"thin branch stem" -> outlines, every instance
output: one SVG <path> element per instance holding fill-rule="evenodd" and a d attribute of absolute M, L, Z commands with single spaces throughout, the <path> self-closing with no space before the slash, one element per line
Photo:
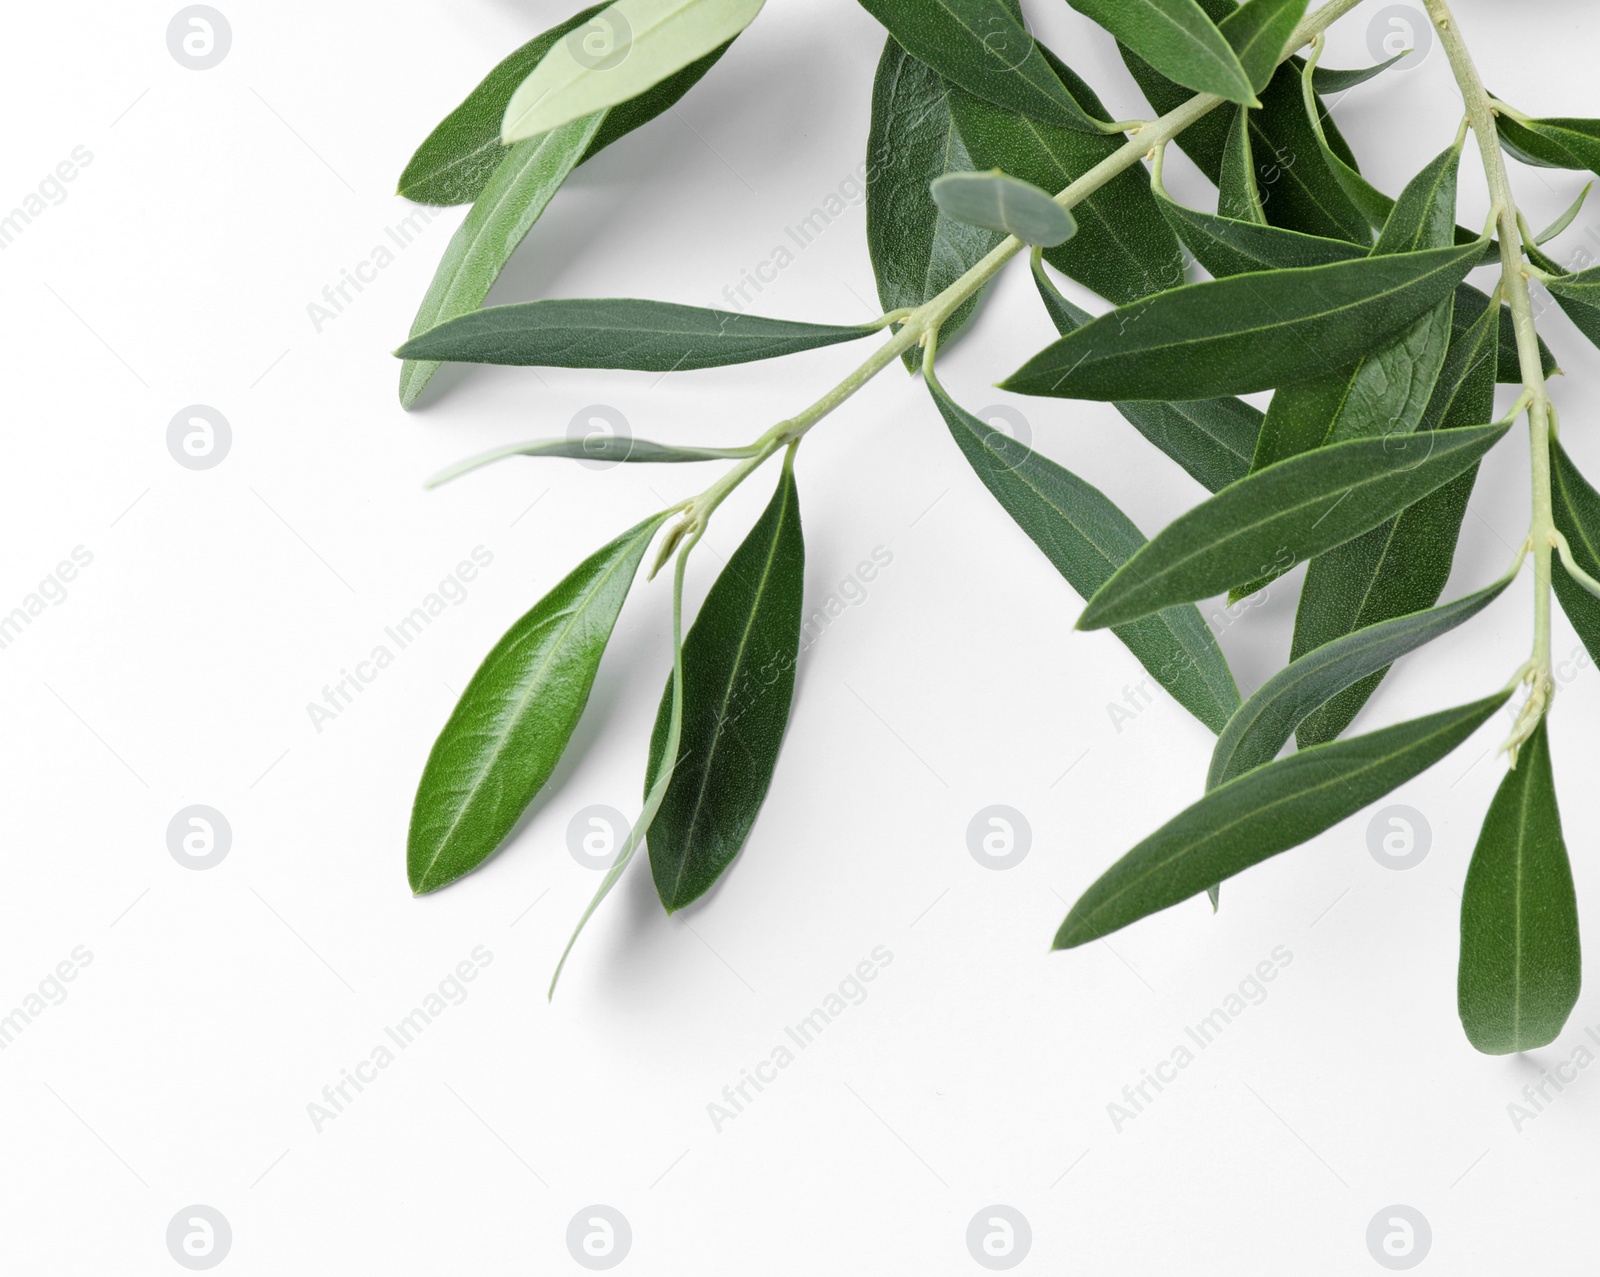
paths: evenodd
<path fill-rule="evenodd" d="M 1425 0 L 1463 97 L 1471 127 L 1477 139 L 1498 222 L 1504 296 L 1512 314 L 1528 415 L 1532 471 L 1532 513 L 1529 537 L 1535 562 L 1534 645 L 1525 680 L 1529 694 L 1505 747 L 1514 767 L 1517 748 L 1530 737 L 1548 708 L 1555 687 L 1551 658 L 1552 553 L 1559 535 L 1554 525 L 1550 459 L 1551 407 L 1545 383 L 1524 259 L 1523 225 L 1508 178 L 1495 122 L 1495 111 L 1504 107 L 1490 98 L 1446 0 Z"/>

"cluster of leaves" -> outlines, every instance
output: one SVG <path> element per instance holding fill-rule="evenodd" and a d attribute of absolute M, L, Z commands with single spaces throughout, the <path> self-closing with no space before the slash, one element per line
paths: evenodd
<path fill-rule="evenodd" d="M 1322 101 L 1385 70 L 1329 71 L 1293 54 L 1308 43 L 1307 0 L 1069 0 L 1117 39 L 1129 70 L 1165 123 L 1149 167 L 1096 94 L 1024 27 L 1016 0 L 860 0 L 889 32 L 875 78 L 868 142 L 867 233 L 884 319 L 870 326 L 800 323 L 643 300 L 541 300 L 482 309 L 490 283 L 570 172 L 598 150 L 667 109 L 722 57 L 762 0 L 623 0 L 582 12 L 508 56 L 424 142 L 401 178 L 401 194 L 429 203 L 472 203 L 402 348 L 401 402 L 411 405 L 441 361 L 663 371 L 770 358 L 894 329 L 888 351 L 918 371 L 972 471 L 1087 604 L 1078 628 L 1110 628 L 1164 688 L 1218 736 L 1202 798 L 1116 862 L 1069 911 L 1054 944 L 1073 948 L 1184 900 L 1324 831 L 1435 764 L 1507 705 L 1512 689 L 1351 739 L 1343 736 L 1393 662 L 1487 609 L 1516 576 L 1441 605 L 1478 465 L 1512 425 L 1494 419 L 1495 384 L 1525 380 L 1513 313 L 1465 279 L 1501 256 L 1497 241 L 1456 224 L 1457 175 L 1466 129 L 1393 198 L 1369 184 Z M 636 462 L 735 461 L 706 495 L 650 517 L 595 553 L 519 620 L 482 663 L 433 748 L 418 788 L 407 855 L 412 889 L 432 892 L 476 868 L 500 846 L 548 779 L 573 734 L 614 624 L 650 544 L 667 527 L 657 568 L 676 552 L 674 657 L 649 747 L 642 813 L 596 898 L 597 904 L 646 836 L 656 888 L 669 912 L 704 894 L 742 849 L 770 784 L 789 712 L 801 622 L 804 551 L 793 455 L 810 421 L 792 420 L 748 446 L 706 449 L 640 442 L 609 446 L 608 458 Z M 1542 719 L 1494 799 L 1468 872 L 1462 916 L 1460 1011 L 1470 1040 L 1483 1051 L 1515 1051 L 1552 1040 L 1576 1000 L 1580 972 L 1576 910 Z M 1024 247 L 1058 339 L 1001 383 L 1016 393 L 1105 402 L 1213 495 L 1148 540 L 1105 494 L 961 408 L 937 380 L 935 353 L 958 335 L 999 263 Z M 1247 594 L 1308 561 L 1288 666 L 1244 700 L 1198 601 Z M 1553 585 L 1586 645 L 1600 659 L 1600 497 L 1554 443 L 1554 521 L 1570 547 Z M 784 467 L 770 504 L 715 582 L 687 637 L 680 640 L 683 566 L 722 495 L 780 449 Z M 1533 164 L 1600 171 L 1600 121 L 1528 119 L 1497 103 L 1505 147 Z M 1566 276 L 1537 250 L 1544 237 L 1526 237 L 1527 261 L 1586 334 L 1600 343 L 1600 269 Z M 1170 136 L 1218 187 L 1216 213 L 1180 205 L 1162 184 L 1162 149 Z M 1104 298 L 1114 309 L 1096 319 L 1065 298 L 1047 266 Z M 469 463 L 510 455 L 594 455 L 567 441 L 535 441 Z M 1238 396 L 1274 391 L 1264 414 Z M 1210 277 L 1188 283 L 1191 257 Z"/>

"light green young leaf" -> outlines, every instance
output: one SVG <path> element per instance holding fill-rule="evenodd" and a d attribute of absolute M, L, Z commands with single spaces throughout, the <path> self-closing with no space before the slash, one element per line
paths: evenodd
<path fill-rule="evenodd" d="M 1077 591 L 1087 598 L 1145 543 L 1144 537 L 1122 511 L 1094 487 L 970 414 L 952 401 L 934 376 L 925 375 L 935 402 L 965 457 L 999 503 Z M 1194 606 L 1178 606 L 1115 628 L 1114 632 L 1163 687 L 1213 731 L 1219 731 L 1239 705 L 1239 693 L 1216 639 Z"/>
<path fill-rule="evenodd" d="M 874 326 L 836 326 L 770 319 L 758 316 L 639 299 L 554 299 L 475 310 L 415 336 L 395 353 L 406 360 L 459 361 L 496 364 L 659 371 L 694 370 L 766 359 L 858 339 L 879 330 Z"/>
<path fill-rule="evenodd" d="M 1307 8 L 1307 0 L 1250 0 L 1217 25 L 1234 50 L 1254 90 L 1258 93 L 1267 86 L 1287 52 L 1289 43 Z"/>
<path fill-rule="evenodd" d="M 935 203 L 946 216 L 969 225 L 1009 234 L 1030 245 L 1054 247 L 1067 241 L 1078 231 L 1074 217 L 1042 189 L 995 169 L 988 172 L 947 173 L 934 181 L 930 189 Z"/>
<path fill-rule="evenodd" d="M 516 88 L 537 65 L 552 46 L 575 29 L 585 26 L 607 6 L 602 3 L 586 9 L 538 36 L 505 58 L 434 130 L 413 155 L 399 181 L 398 194 L 413 201 L 433 205 L 467 204 L 478 196 L 505 155 L 500 128 L 507 104 Z M 612 109 L 582 158 L 584 162 L 612 143 L 670 108 L 706 73 L 730 45 L 724 44 L 644 93 Z"/>
<path fill-rule="evenodd" d="M 1559 443 L 1552 443 L 1552 487 L 1555 525 L 1566 539 L 1576 565 L 1593 578 L 1600 579 L 1600 494 L 1585 478 Z M 1592 658 L 1600 662 L 1600 602 L 1572 577 L 1561 563 L 1553 564 L 1553 585 L 1563 610 Z"/>
<path fill-rule="evenodd" d="M 1251 79 L 1228 40 L 1194 0 L 1068 0 L 1073 7 L 1105 28 L 1122 44 L 1166 78 L 1195 92 L 1212 93 L 1245 106 L 1259 106 Z"/>
<path fill-rule="evenodd" d="M 861 0 L 862 6 L 880 22 L 904 50 L 951 82 L 987 101 L 1047 123 L 1091 133 L 1102 131 L 1058 78 L 1006 0 Z"/>
<path fill-rule="evenodd" d="M 1331 95 L 1342 93 L 1374 78 L 1409 55 L 1413 50 L 1404 50 L 1388 59 L 1371 67 L 1351 70 L 1342 70 L 1323 67 L 1319 64 L 1313 71 L 1313 87 L 1318 94 Z"/>
<path fill-rule="evenodd" d="M 715 581 L 683 646 L 681 734 L 674 754 L 666 753 L 675 709 L 674 682 L 665 689 L 651 741 L 645 791 L 652 790 L 664 758 L 675 758 L 672 776 L 647 836 L 652 870 L 659 897 L 670 914 L 707 892 L 742 849 L 771 783 L 790 710 L 801 629 L 805 553 L 791 451 L 770 504 Z"/>
<path fill-rule="evenodd" d="M 1547 722 L 1542 720 L 1501 784 L 1490 807 L 1468 869 L 1462 897 L 1458 1008 L 1465 1033 L 1475 1048 L 1487 1054 L 1510 1054 L 1542 1047 L 1557 1039 L 1578 998 L 1582 977 L 1577 904 L 1569 859 L 1562 832 L 1549 750 Z"/>
<path fill-rule="evenodd" d="M 1571 205 L 1552 223 L 1535 237 L 1535 245 L 1541 246 L 1557 238 L 1569 228 L 1584 205 L 1594 185 L 1593 181 L 1587 183 Z"/>
<path fill-rule="evenodd" d="M 1257 183 L 1250 138 L 1249 111 L 1243 107 L 1235 107 L 1218 184 L 1218 219 L 1232 219 L 1264 227 L 1268 224 Z"/>
<path fill-rule="evenodd" d="M 1344 636 L 1302 656 L 1264 683 L 1244 704 L 1225 727 L 1214 750 L 1207 779 L 1208 791 L 1276 758 L 1303 719 L 1334 696 L 1371 675 L 1386 670 L 1395 660 L 1442 636 L 1478 614 L 1504 592 L 1513 578 L 1507 577 L 1456 602 L 1384 621 Z"/>
<path fill-rule="evenodd" d="M 1440 598 L 1449 579 L 1461 526 L 1479 467 L 1473 466 L 1388 522 L 1315 558 L 1309 566 L 1296 618 L 1290 659 L 1298 660 L 1353 631 L 1434 606 Z M 1421 430 L 1450 429 L 1485 421 L 1493 416 L 1496 323 L 1485 296 L 1477 294 L 1477 321 L 1453 338 L 1444 367 L 1422 421 Z M 1311 713 L 1296 729 L 1301 748 L 1336 738 L 1346 729 L 1384 677 L 1380 670 L 1344 690 Z"/>
<path fill-rule="evenodd" d="M 1134 165 L 1076 204 L 1072 211 L 1079 230 L 1070 240 L 1044 253 L 1044 259 L 1060 271 L 1118 305 L 1181 283 L 1184 277 L 1181 247 L 1161 216 L 1141 168 Z M 1048 125 L 986 102 L 962 90 L 954 90 L 950 102 L 960 134 L 977 166 L 999 168 L 1047 191 L 1061 191 L 1124 145 L 1122 137 L 1095 135 Z M 1040 51 L 1076 99 L 1092 114 L 1105 114 L 1105 108 L 1087 85 L 1045 48 Z"/>
<path fill-rule="evenodd" d="M 1423 433 L 1398 439 L 1359 439 L 1336 444 L 1283 461 L 1246 477 L 1175 520 L 1126 564 L 1092 597 L 1077 627 L 1095 629 L 1132 620 L 1175 604 L 1208 598 L 1235 583 L 1289 567 L 1376 527 L 1470 467 L 1509 430 L 1509 423 Z"/>
<path fill-rule="evenodd" d="M 1246 475 L 1264 417 L 1261 411 L 1237 398 L 1226 397 L 1212 400 L 1148 401 L 1123 402 L 1112 405 L 1139 432 L 1211 492 L 1216 492 Z M 1064 298 L 1036 259 L 1032 266 L 1039 293 L 1057 330 L 1064 335 L 1090 322 L 1091 316 Z"/>
<path fill-rule="evenodd" d="M 1437 763 L 1489 721 L 1508 700 L 1507 692 L 1353 739 L 1315 747 L 1254 769 L 1212 791 L 1129 852 L 1094 883 L 1072 907 L 1055 938 L 1054 949 L 1071 948 L 1099 939 L 1133 922 L 1192 897 L 1223 880 L 1327 830 Z"/>
<path fill-rule="evenodd" d="M 1452 293 L 1481 254 L 1478 246 L 1365 258 L 1318 267 L 1267 272 L 1184 286 L 1123 307 L 1052 344 L 1004 382 L 1004 388 L 1024 393 L 1103 400 L 1205 398 L 1263 390 L 1308 379 L 1382 346 Z"/>
<path fill-rule="evenodd" d="M 678 463 L 745 458 L 754 455 L 755 447 L 707 448 L 660 444 L 623 435 L 596 433 L 585 437 L 545 439 L 510 445 L 479 454 L 451 466 L 429 478 L 423 486 L 432 488 L 497 461 L 514 456 L 553 457 L 605 463 Z"/>
<path fill-rule="evenodd" d="M 510 256 L 591 145 L 604 121 L 604 113 L 596 113 L 519 144 L 508 151 L 449 243 L 425 295 L 411 329 L 412 337 L 479 308 Z M 436 371 L 438 363 L 424 360 L 406 362 L 401 369 L 399 396 L 402 406 L 410 409 Z"/>
<path fill-rule="evenodd" d="M 952 114 L 952 96 L 961 92 L 907 52 L 891 37 L 887 41 L 875 75 L 867 153 L 866 231 L 880 300 L 885 313 L 924 304 L 950 285 L 1005 238 L 1001 234 L 956 222 L 943 214 L 932 200 L 930 184 L 944 173 L 970 170 L 973 166 Z M 941 327 L 941 341 L 947 347 L 967 321 L 981 298 L 981 291 L 960 304 Z M 920 366 L 921 351 L 912 350 L 902 356 L 908 371 Z"/>
<path fill-rule="evenodd" d="M 514 92 L 506 106 L 501 127 L 502 139 L 508 146 L 633 99 L 732 40 L 757 16 L 765 0 L 617 0 L 552 46 Z"/>
<path fill-rule="evenodd" d="M 589 920 L 620 878 L 648 833 L 660 808 L 673 775 L 673 768 L 661 770 L 647 791 L 640 815 L 575 926 L 553 973 L 546 999 L 552 999 L 564 966 L 579 936 Z M 692 540 L 678 555 L 675 566 L 673 586 L 673 668 L 669 683 L 671 702 L 666 733 L 662 743 L 664 756 L 676 759 L 683 720 L 684 681 L 682 655 L 682 605 L 684 576 L 688 555 L 693 546 Z"/>
<path fill-rule="evenodd" d="M 407 863 L 410 885 L 417 895 L 437 890 L 478 867 L 500 846 L 551 774 L 567 746 L 588 699 L 602 655 L 642 557 L 666 515 L 660 513 L 640 523 L 591 556 L 524 615 L 496 645 L 470 680 L 430 753 L 417 790 L 408 837 Z"/>

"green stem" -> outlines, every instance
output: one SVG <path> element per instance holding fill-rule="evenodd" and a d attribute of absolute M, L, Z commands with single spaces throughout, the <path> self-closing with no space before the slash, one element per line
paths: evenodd
<path fill-rule="evenodd" d="M 1530 737 L 1548 708 L 1555 687 L 1551 661 L 1552 559 L 1559 534 L 1554 524 L 1550 448 L 1552 411 L 1543 373 L 1525 263 L 1522 221 L 1511 189 L 1494 119 L 1495 110 L 1446 0 L 1425 0 L 1463 97 L 1471 126 L 1477 139 L 1492 201 L 1498 218 L 1504 296 L 1512 313 L 1528 414 L 1532 469 L 1532 512 L 1529 536 L 1535 563 L 1534 645 L 1526 675 L 1529 695 L 1505 746 L 1514 767 L 1517 748 Z"/>
<path fill-rule="evenodd" d="M 983 288 L 1026 244 L 1010 235 L 939 294 L 913 310 L 892 312 L 878 320 L 879 325 L 902 323 L 891 339 L 853 372 L 802 412 L 773 426 L 750 446 L 752 455 L 687 504 L 681 533 L 670 538 L 657 564 L 657 571 L 685 532 L 701 527 L 726 496 L 778 450 L 794 443 L 913 346 L 925 345 L 963 303 Z M 1200 94 L 1152 122 L 1122 122 L 1137 125 L 1134 134 L 1122 146 L 1053 197 L 1064 208 L 1070 209 L 1159 148 L 1227 100 L 1216 95 Z M 1284 52 L 1284 61 L 1361 2 L 1357 0 L 1331 0 L 1301 22 Z"/>

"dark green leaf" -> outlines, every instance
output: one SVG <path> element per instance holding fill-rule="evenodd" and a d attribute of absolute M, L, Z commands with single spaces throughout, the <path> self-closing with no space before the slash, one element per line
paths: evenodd
<path fill-rule="evenodd" d="M 1592 577 L 1600 580 L 1600 496 L 1579 471 L 1563 448 L 1557 443 L 1552 443 L 1552 489 L 1556 527 L 1566 537 L 1576 565 Z M 1600 661 L 1600 602 L 1575 580 L 1558 560 L 1553 566 L 1553 584 L 1563 610 L 1592 658 Z"/>
<path fill-rule="evenodd" d="M 639 564 L 653 536 L 667 516 L 662 513 L 645 520 L 591 556 L 542 599 L 503 636 L 473 676 L 430 752 L 415 798 L 406 850 L 411 889 L 419 895 L 443 887 L 475 869 L 497 849 L 553 772 L 583 712 L 604 651 Z"/>
<path fill-rule="evenodd" d="M 771 503 L 715 581 L 684 643 L 682 725 L 674 770 L 648 834 L 652 872 L 660 898 L 670 914 L 704 894 L 737 856 L 751 829 L 770 785 L 790 711 L 801 625 L 805 554 L 791 452 Z M 651 741 L 646 793 L 659 775 L 670 729 L 673 687 L 668 681 Z"/>
<path fill-rule="evenodd" d="M 1124 46 L 1166 78 L 1193 91 L 1214 94 L 1243 105 L 1257 104 L 1250 78 L 1228 40 L 1194 0 L 1069 0 L 1070 5 L 1109 31 Z"/>
<path fill-rule="evenodd" d="M 1501 384 L 1521 385 L 1523 380 L 1513 317 L 1509 307 L 1502 303 L 1499 311 L 1498 352 L 1496 363 L 1496 381 Z M 1486 294 L 1467 283 L 1457 288 L 1456 312 L 1453 321 L 1453 341 L 1483 313 L 1490 300 Z M 1541 337 L 1539 344 L 1542 370 L 1547 379 L 1559 371 L 1555 357 Z"/>
<path fill-rule="evenodd" d="M 1549 282 L 1547 287 L 1563 311 L 1584 336 L 1594 344 L 1600 347 L 1600 266 L 1576 273 L 1562 276 Z M 1554 266 L 1541 254 L 1537 259 Z"/>
<path fill-rule="evenodd" d="M 1541 722 L 1501 784 L 1487 814 L 1467 873 L 1462 900 L 1458 1008 L 1466 1035 L 1476 1049 L 1487 1054 L 1511 1054 L 1544 1046 L 1556 1040 L 1577 1000 L 1582 980 L 1577 902 L 1568 855 L 1562 833 L 1545 721 Z"/>
<path fill-rule="evenodd" d="M 1287 52 L 1289 43 L 1306 11 L 1308 0 L 1249 0 L 1244 5 L 1221 22 L 1219 29 L 1232 47 L 1253 89 L 1258 92 L 1267 86 Z"/>
<path fill-rule="evenodd" d="M 860 0 L 864 8 L 882 23 L 900 46 L 945 79 L 994 104 L 1048 123 L 1089 132 L 1099 132 L 1098 126 L 1057 77 L 1012 9 L 1002 0 Z"/>
<path fill-rule="evenodd" d="M 1218 185 L 1218 219 L 1233 219 L 1264 227 L 1268 224 L 1257 183 L 1250 138 L 1249 109 L 1235 106 Z"/>
<path fill-rule="evenodd" d="M 1523 161 L 1535 166 L 1600 172 L 1600 119 L 1555 118 L 1531 120 L 1521 123 L 1502 112 L 1495 116 L 1500 139 L 1506 149 Z"/>
<path fill-rule="evenodd" d="M 1441 596 L 1449 578 L 1462 521 L 1478 471 L 1474 465 L 1388 522 L 1314 559 L 1308 568 L 1295 625 L 1291 659 L 1299 659 L 1348 633 L 1433 606 Z M 1493 415 L 1496 322 L 1488 310 L 1488 298 L 1476 293 L 1478 322 L 1453 337 L 1444 367 L 1421 423 L 1422 430 L 1451 429 L 1485 421 Z M 1384 676 L 1379 670 L 1335 696 L 1301 722 L 1296 732 L 1302 748 L 1336 738 L 1350 723 Z"/>
<path fill-rule="evenodd" d="M 1502 694 L 1346 741 L 1319 746 L 1257 768 L 1212 791 L 1129 852 L 1088 889 L 1070 911 L 1055 938 L 1054 948 L 1071 948 L 1100 938 L 1137 920 L 1178 903 L 1247 868 L 1306 841 L 1342 821 L 1441 760 L 1497 713 L 1510 694 Z"/>
<path fill-rule="evenodd" d="M 1317 66 L 1313 71 L 1313 84 L 1317 93 L 1331 95 L 1345 92 L 1375 77 L 1394 65 L 1413 51 L 1405 50 L 1382 62 L 1370 67 L 1351 70 L 1341 70 Z"/>
<path fill-rule="evenodd" d="M 1119 305 L 1183 282 L 1182 249 L 1158 212 L 1142 169 L 1134 165 L 1072 208 L 1079 230 L 1071 240 L 1045 253 L 1045 260 L 1065 274 Z M 1003 169 L 1046 190 L 1057 193 L 1123 146 L 1123 140 L 1048 126 L 994 106 L 957 89 L 950 97 L 956 123 L 975 165 Z M 1103 113 L 1105 109 L 1089 88 L 1065 66 L 1043 51 L 1063 82 L 1090 112 Z"/>
<path fill-rule="evenodd" d="M 970 170 L 973 165 L 952 114 L 951 98 L 960 91 L 906 52 L 892 38 L 887 41 L 875 75 L 868 146 L 866 218 L 867 240 L 884 312 L 919 306 L 940 293 L 1003 240 L 1003 235 L 954 221 L 939 211 L 931 196 L 930 184 L 944 173 Z M 941 326 L 941 342 L 946 348 L 971 315 L 981 296 L 977 294 L 963 302 Z M 921 351 L 907 351 L 902 360 L 910 370 L 920 366 Z"/>
<path fill-rule="evenodd" d="M 1466 247 L 1373 257 L 1315 267 L 1259 273 L 1184 286 L 1125 306 L 1052 344 L 1004 382 L 1005 388 L 1023 393 L 1103 400 L 1205 398 L 1263 390 L 1312 378 L 1383 345 L 1448 296 L 1471 268 L 1479 249 Z"/>
<path fill-rule="evenodd" d="M 693 370 L 778 357 L 860 338 L 878 330 L 871 326 L 838 326 L 803 323 L 662 302 L 632 299 L 560 299 L 508 305 L 473 311 L 412 338 L 396 353 L 402 358 L 499 364 L 658 371 Z"/>
<path fill-rule="evenodd" d="M 1212 493 L 1245 476 L 1264 417 L 1259 410 L 1237 398 L 1227 398 L 1177 402 L 1138 401 L 1113 404 L 1120 414 L 1143 435 Z M 1036 262 L 1033 270 L 1039 292 L 1058 331 L 1064 335 L 1088 323 L 1091 317 L 1066 299 Z"/>
<path fill-rule="evenodd" d="M 499 63 L 465 100 L 438 125 L 411 158 L 400 178 L 398 194 L 416 202 L 434 205 L 451 205 L 471 202 L 480 193 L 506 153 L 500 137 L 502 118 L 512 94 L 555 42 L 608 7 L 602 3 L 586 9 L 531 40 Z M 725 44 L 634 99 L 612 108 L 582 157 L 585 161 L 613 142 L 669 109 L 702 77 L 730 46 Z"/>
<path fill-rule="evenodd" d="M 1125 515 L 1097 489 L 957 406 L 933 378 L 928 382 L 938 408 L 967 459 L 994 497 L 1074 588 L 1087 598 L 1145 543 L 1145 538 Z M 1215 638 L 1194 606 L 1179 606 L 1119 627 L 1113 631 L 1163 687 L 1213 731 L 1219 731 L 1239 705 L 1239 693 Z"/>
<path fill-rule="evenodd" d="M 935 203 L 947 217 L 971 225 L 1013 236 L 1028 245 L 1056 247 L 1073 237 L 1078 229 L 1074 216 L 1054 200 L 1048 191 L 996 169 L 985 172 L 948 173 L 935 180 L 930 189 Z"/>
<path fill-rule="evenodd" d="M 510 147 L 451 240 L 431 282 L 411 328 L 412 337 L 479 308 L 504 265 L 594 140 L 606 117 L 602 111 Z M 399 395 L 402 407 L 411 408 L 437 369 L 437 361 L 407 361 L 401 369 Z"/>
<path fill-rule="evenodd" d="M 1299 455 L 1250 475 L 1180 517 L 1145 546 L 1094 595 L 1078 624 L 1083 630 L 1123 623 L 1175 604 L 1207 598 L 1238 582 L 1291 566 L 1372 529 L 1469 468 L 1509 430 L 1506 423 L 1400 437 L 1351 440 Z"/>
<path fill-rule="evenodd" d="M 1301 268 L 1354 260 L 1368 256 L 1369 250 L 1347 240 L 1326 238 L 1190 209 L 1173 200 L 1159 181 L 1159 168 L 1154 189 L 1161 211 L 1200 264 L 1217 279 L 1264 270 Z"/>
<path fill-rule="evenodd" d="M 1371 675 L 1386 670 L 1396 660 L 1463 624 L 1493 602 L 1510 585 L 1510 577 L 1449 604 L 1390 619 L 1343 636 L 1298 658 L 1257 690 L 1226 725 L 1214 750 L 1207 780 L 1208 791 L 1275 758 L 1304 718 L 1334 696 Z"/>

